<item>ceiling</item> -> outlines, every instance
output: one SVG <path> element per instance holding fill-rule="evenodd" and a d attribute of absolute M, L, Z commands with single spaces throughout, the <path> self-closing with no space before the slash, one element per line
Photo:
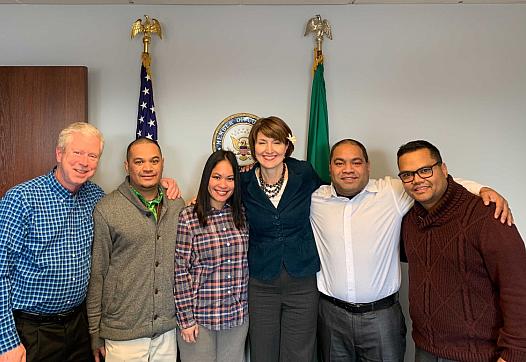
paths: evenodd
<path fill-rule="evenodd" d="M 526 4 L 526 0 L 0 0 L 0 4 L 44 4 L 67 5 L 111 5 L 126 4 L 149 5 L 349 5 L 353 4 L 357 5 L 362 4 L 514 4 L 519 3 Z"/>

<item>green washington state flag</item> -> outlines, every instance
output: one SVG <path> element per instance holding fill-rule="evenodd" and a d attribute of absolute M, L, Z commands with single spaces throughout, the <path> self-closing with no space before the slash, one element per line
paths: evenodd
<path fill-rule="evenodd" d="M 328 117 L 323 63 L 319 63 L 315 70 L 312 85 L 308 139 L 307 154 L 307 159 L 312 165 L 322 180 L 330 184 L 329 165 L 329 152 Z"/>

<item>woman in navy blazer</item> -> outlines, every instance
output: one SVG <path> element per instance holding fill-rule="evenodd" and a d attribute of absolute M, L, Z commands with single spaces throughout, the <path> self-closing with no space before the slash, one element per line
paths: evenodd
<path fill-rule="evenodd" d="M 318 303 L 318 293 L 316 285 L 316 273 L 321 267 L 309 219 L 311 194 L 323 183 L 309 163 L 289 157 L 294 149 L 294 138 L 290 129 L 284 121 L 277 117 L 260 118 L 252 127 L 249 137 L 250 149 L 257 162 L 252 170 L 242 174 L 243 198 L 249 225 L 249 302 L 251 362 L 303 361 L 309 362 L 313 359 L 316 331 Z"/>

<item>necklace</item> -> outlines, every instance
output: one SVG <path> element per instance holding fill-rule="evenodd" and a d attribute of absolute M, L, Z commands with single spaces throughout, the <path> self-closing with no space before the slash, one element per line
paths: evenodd
<path fill-rule="evenodd" d="M 281 176 L 279 180 L 275 183 L 273 184 L 267 184 L 263 179 L 261 168 L 259 171 L 259 181 L 261 190 L 265 193 L 268 198 L 270 199 L 278 195 L 282 188 L 284 181 L 285 177 L 286 165 L 284 162 Z"/>

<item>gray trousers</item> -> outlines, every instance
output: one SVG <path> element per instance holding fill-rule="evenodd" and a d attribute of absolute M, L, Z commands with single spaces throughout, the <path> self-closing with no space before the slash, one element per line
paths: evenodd
<path fill-rule="evenodd" d="M 319 305 L 318 328 L 318 344 L 323 362 L 340 362 L 371 361 L 398 362 L 404 360 L 406 331 L 405 320 L 399 302 L 388 308 L 366 313 L 351 313 L 325 299 L 320 299 Z"/>
<path fill-rule="evenodd" d="M 249 282 L 250 346 L 250 362 L 311 362 L 315 356 L 316 324 L 319 293 L 317 289 L 315 276 L 302 278 L 293 278 L 283 269 L 279 277 L 271 282 L 265 282 L 250 278 Z"/>
<path fill-rule="evenodd" d="M 179 330 L 177 334 L 177 342 L 180 352 L 181 362 L 241 362 L 245 361 L 245 344 L 249 323 L 245 322 L 242 326 L 236 327 L 219 331 L 214 331 L 207 329 L 203 326 L 199 326 L 199 332 L 196 343 L 188 343 L 184 341 Z"/>
<path fill-rule="evenodd" d="M 417 347 L 415 347 L 415 362 L 457 362 L 457 361 L 439 357 Z"/>

